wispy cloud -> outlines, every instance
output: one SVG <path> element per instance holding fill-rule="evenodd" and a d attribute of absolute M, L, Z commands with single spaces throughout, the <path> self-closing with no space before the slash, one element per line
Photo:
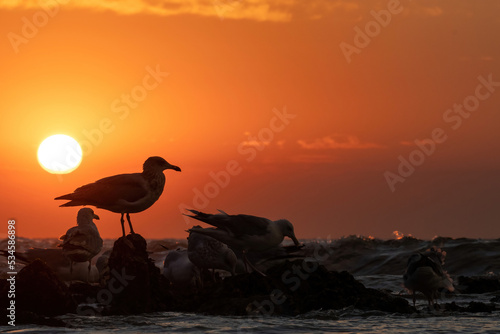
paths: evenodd
<path fill-rule="evenodd" d="M 270 145 L 270 142 L 268 141 L 261 141 L 254 139 L 250 140 L 247 140 L 242 142 L 241 145 L 246 147 L 250 147 L 261 148 L 261 149 Z"/>
<path fill-rule="evenodd" d="M 338 149 L 377 149 L 385 147 L 377 143 L 367 142 L 362 142 L 357 136 L 349 135 L 333 135 L 331 136 L 327 136 L 320 138 L 315 139 L 311 141 L 302 140 L 298 140 L 297 142 L 301 148 L 311 150 Z"/>
<path fill-rule="evenodd" d="M 310 19 L 318 19 L 337 11 L 353 11 L 359 8 L 358 4 L 349 0 L 314 0 L 303 2 L 291 0 L 193 0 L 189 1 L 181 0 L 160 0 L 156 1 L 148 0 L 69 0 L 0 0 L 0 8 L 15 9 L 39 9 L 43 7 L 49 7 L 62 6 L 73 9 L 78 8 L 100 11 L 111 11 L 122 15 L 145 14 L 161 16 L 188 14 L 217 17 L 221 19 L 243 19 L 261 21 L 288 22 L 296 15 Z"/>

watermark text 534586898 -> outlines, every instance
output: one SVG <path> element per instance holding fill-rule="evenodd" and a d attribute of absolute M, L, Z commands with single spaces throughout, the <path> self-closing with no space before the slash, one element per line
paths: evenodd
<path fill-rule="evenodd" d="M 8 244 L 7 251 L 8 255 L 7 257 L 8 273 L 9 277 L 7 280 L 9 284 L 9 287 L 7 291 L 7 297 L 9 300 L 9 306 L 7 309 L 7 317 L 9 318 L 8 325 L 15 326 L 16 313 L 15 302 L 15 294 L 16 274 L 17 274 L 15 265 L 16 261 L 15 254 L 16 243 L 15 226 L 15 220 L 8 220 Z"/>

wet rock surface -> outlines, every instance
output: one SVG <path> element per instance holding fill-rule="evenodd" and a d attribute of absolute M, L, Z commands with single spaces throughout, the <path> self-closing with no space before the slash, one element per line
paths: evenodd
<path fill-rule="evenodd" d="M 476 277 L 458 276 L 458 288 L 462 293 L 473 294 L 478 294 L 492 292 L 496 291 L 500 291 L 500 279 L 498 276 L 494 277 Z"/>

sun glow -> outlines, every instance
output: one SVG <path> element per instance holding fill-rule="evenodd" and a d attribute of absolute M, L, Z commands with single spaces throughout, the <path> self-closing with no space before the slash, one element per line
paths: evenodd
<path fill-rule="evenodd" d="M 40 145 L 37 154 L 40 165 L 48 172 L 54 174 L 64 174 L 72 172 L 80 165 L 82 158 L 82 150 L 79 144 L 76 140 L 69 136 L 61 134 L 57 134 L 46 138 Z"/>

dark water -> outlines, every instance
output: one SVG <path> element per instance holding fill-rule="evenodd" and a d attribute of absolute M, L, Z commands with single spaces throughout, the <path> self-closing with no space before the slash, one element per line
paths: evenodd
<path fill-rule="evenodd" d="M 92 333 L 293 333 L 494 333 L 500 333 L 500 310 L 497 302 L 497 311 L 490 313 L 471 313 L 428 311 L 425 300 L 418 298 L 417 303 L 418 314 L 406 315 L 391 314 L 378 311 L 361 311 L 350 307 L 339 310 L 318 310 L 294 317 L 251 317 L 207 316 L 203 315 L 169 312 L 127 316 L 104 316 L 92 317 L 69 314 L 58 318 L 71 325 L 71 328 L 42 327 L 33 325 L 19 325 L 15 327 L 1 327 L 0 332 L 13 333 L 64 333 L 69 332 Z M 419 240 L 412 238 L 384 240 L 352 236 L 344 238 L 331 240 L 301 240 L 307 244 L 301 252 L 303 256 L 317 259 L 330 270 L 347 270 L 366 286 L 386 291 L 392 294 L 406 298 L 410 301 L 410 297 L 402 287 L 402 278 L 408 257 L 412 252 L 421 251 L 436 245 L 448 253 L 444 267 L 455 281 L 459 275 L 488 277 L 500 275 L 500 239 L 492 240 L 436 238 L 432 240 Z M 489 303 L 500 291 L 480 294 L 462 294 L 458 292 L 441 297 L 440 303 L 455 303 L 460 306 L 467 306 L 470 301 Z M 186 246 L 185 240 L 148 240 L 148 249 L 157 265 L 161 266 L 166 253 L 162 245 L 172 248 Z M 59 242 L 55 239 L 24 239 L 20 238 L 17 245 L 18 250 L 22 251 L 30 247 L 51 248 Z M 103 251 L 113 246 L 113 240 L 106 240 Z M 1 274 L 6 272 L 6 261 L 2 260 L 0 266 Z M 0 243 L 0 249 L 6 249 L 6 241 Z"/>

